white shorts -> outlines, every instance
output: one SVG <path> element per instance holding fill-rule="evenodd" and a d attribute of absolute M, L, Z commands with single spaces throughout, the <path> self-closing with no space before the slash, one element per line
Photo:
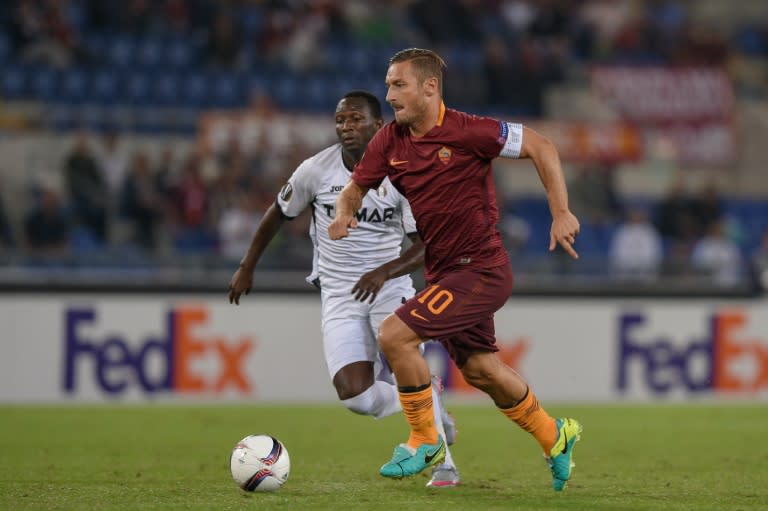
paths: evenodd
<path fill-rule="evenodd" d="M 340 369 L 354 362 L 367 361 L 374 363 L 374 375 L 378 375 L 383 366 L 382 359 L 379 354 L 377 335 L 380 323 L 406 300 L 415 294 L 411 278 L 406 275 L 386 282 L 382 288 L 373 304 L 357 301 L 352 293 L 340 296 L 321 293 L 322 301 L 322 331 L 324 351 L 329 374 L 332 379 Z"/>

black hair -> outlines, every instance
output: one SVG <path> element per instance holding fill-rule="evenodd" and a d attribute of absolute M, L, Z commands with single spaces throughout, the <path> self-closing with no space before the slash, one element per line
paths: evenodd
<path fill-rule="evenodd" d="M 365 100 L 368 104 L 371 114 L 375 119 L 379 120 L 383 118 L 381 104 L 378 98 L 373 94 L 364 90 L 353 90 L 346 93 L 341 99 L 352 98 L 359 98 Z"/>

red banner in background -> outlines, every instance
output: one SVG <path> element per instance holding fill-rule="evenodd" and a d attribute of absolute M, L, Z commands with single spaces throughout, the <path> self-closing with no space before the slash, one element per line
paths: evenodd
<path fill-rule="evenodd" d="M 616 163 L 626 161 L 637 161 L 643 156 L 644 150 L 643 135 L 635 126 L 624 122 L 604 122 L 596 123 L 565 121 L 534 121 L 526 124 L 551 140 L 558 149 L 561 159 L 566 162 L 583 163 Z"/>
<path fill-rule="evenodd" d="M 734 98 L 732 85 L 727 75 L 723 70 L 711 68 L 670 69 L 662 68 L 599 67 L 591 72 L 592 87 L 595 93 L 625 119 L 636 123 L 655 139 L 669 142 L 679 160 L 688 163 L 721 165 L 734 162 L 738 154 L 738 143 L 733 122 Z"/>

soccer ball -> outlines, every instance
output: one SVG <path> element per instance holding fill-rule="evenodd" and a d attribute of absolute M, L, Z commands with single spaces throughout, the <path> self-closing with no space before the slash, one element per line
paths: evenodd
<path fill-rule="evenodd" d="M 287 450 L 282 442 L 269 435 L 250 435 L 239 441 L 231 453 L 230 464 L 231 475 L 240 488 L 246 491 L 252 491 L 269 492 L 278 490 L 288 479 L 290 468 L 290 458 Z"/>

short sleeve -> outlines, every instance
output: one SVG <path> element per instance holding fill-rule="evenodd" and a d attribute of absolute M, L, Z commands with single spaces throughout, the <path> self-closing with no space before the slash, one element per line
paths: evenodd
<path fill-rule="evenodd" d="M 294 218 L 304 211 L 307 207 L 314 199 L 314 175 L 312 168 L 311 160 L 305 160 L 294 172 L 287 182 L 278 193 L 277 202 L 284 215 L 289 218 Z"/>
<path fill-rule="evenodd" d="M 498 157 L 505 141 L 501 122 L 492 118 L 471 115 L 467 115 L 465 119 L 465 124 L 462 129 L 463 136 L 467 144 L 466 149 L 481 158 L 489 160 Z"/>
<path fill-rule="evenodd" d="M 405 234 L 411 234 L 417 232 L 417 228 L 415 219 L 413 215 L 412 210 L 409 203 L 405 197 L 401 195 L 401 201 L 400 199 L 402 214 L 402 221 Z"/>
<path fill-rule="evenodd" d="M 523 129 L 522 125 L 485 117 L 468 116 L 465 132 L 469 138 L 470 150 L 479 156 L 489 160 L 500 156 L 510 158 L 519 158 L 522 145 L 522 139 Z"/>

